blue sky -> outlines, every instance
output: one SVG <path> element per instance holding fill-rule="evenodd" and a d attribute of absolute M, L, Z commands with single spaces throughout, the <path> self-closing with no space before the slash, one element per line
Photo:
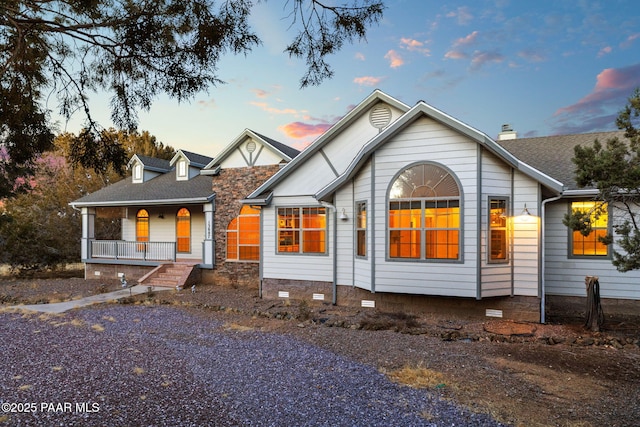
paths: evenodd
<path fill-rule="evenodd" d="M 199 95 L 190 103 L 181 104 L 166 98 L 157 99 L 149 112 L 140 113 L 140 130 L 147 130 L 165 144 L 211 156 L 215 155 L 247 128 L 300 149 L 306 146 L 376 88 L 410 105 L 421 100 L 495 138 L 503 124 L 510 124 L 520 137 L 613 130 L 615 117 L 635 88 L 640 86 L 640 5 L 637 1 L 523 0 L 464 1 L 386 0 L 383 21 L 369 30 L 366 42 L 345 45 L 340 53 L 328 59 L 336 74 L 320 86 L 300 89 L 299 81 L 305 70 L 303 61 L 289 58 L 283 51 L 293 34 L 285 17 L 284 1 L 270 0 L 254 9 L 253 25 L 263 44 L 246 57 L 224 56 L 219 65 L 219 77 L 227 83 Z M 91 104 L 98 118 L 108 128 L 108 98 L 93 96 Z M 72 120 L 65 130 L 77 132 L 77 124 Z"/>

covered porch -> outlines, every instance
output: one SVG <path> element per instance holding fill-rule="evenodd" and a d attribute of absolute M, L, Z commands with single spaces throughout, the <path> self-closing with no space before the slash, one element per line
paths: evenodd
<path fill-rule="evenodd" d="M 110 207 L 106 209 L 102 207 L 82 207 L 82 216 L 81 256 L 84 263 L 151 266 L 169 262 L 187 262 L 196 264 L 202 268 L 213 268 L 215 258 L 214 253 L 215 247 L 212 233 L 213 215 L 213 203 L 198 204 L 130 206 Z M 119 231 L 103 232 L 100 227 L 119 227 Z"/>

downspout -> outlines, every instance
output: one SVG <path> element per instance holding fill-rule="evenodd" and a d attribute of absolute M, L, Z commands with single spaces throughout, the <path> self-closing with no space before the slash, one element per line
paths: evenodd
<path fill-rule="evenodd" d="M 332 267 L 333 271 L 332 280 L 332 305 L 337 305 L 337 246 L 337 210 L 335 206 L 325 201 L 319 202 L 325 207 L 331 209 L 333 212 L 333 221 L 334 225 L 333 230 L 333 252 Z"/>
<path fill-rule="evenodd" d="M 540 324 L 545 324 L 546 320 L 545 306 L 546 302 L 545 275 L 546 277 L 545 260 L 546 256 L 545 239 L 545 223 L 546 205 L 547 203 L 559 200 L 562 196 L 562 194 L 551 198 L 543 200 L 541 204 L 541 235 L 540 239 L 541 245 L 541 296 L 540 319 Z"/>
<path fill-rule="evenodd" d="M 482 244 L 481 240 L 482 236 L 482 178 L 482 169 L 483 147 L 478 144 L 477 157 L 477 172 L 476 181 L 477 185 L 476 220 L 477 231 L 476 240 L 476 254 L 477 258 L 476 263 L 476 281 L 477 285 L 476 294 L 476 299 L 478 300 L 482 299 Z"/>

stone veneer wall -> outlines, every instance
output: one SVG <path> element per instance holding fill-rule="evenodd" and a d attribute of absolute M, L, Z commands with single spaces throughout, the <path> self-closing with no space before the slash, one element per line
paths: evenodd
<path fill-rule="evenodd" d="M 242 205 L 239 201 L 243 199 L 280 169 L 280 165 L 270 165 L 239 168 L 222 169 L 219 175 L 213 177 L 213 189 L 216 193 L 214 221 L 215 257 L 215 266 L 213 270 L 202 270 L 202 283 L 211 283 L 225 285 L 258 287 L 259 281 L 259 262 L 248 262 L 226 261 L 226 230 L 228 225 L 239 213 Z"/>
<path fill-rule="evenodd" d="M 439 297 L 434 296 L 384 293 L 374 293 L 350 286 L 338 285 L 337 290 L 337 305 L 361 307 L 363 301 L 374 301 L 376 310 L 388 312 L 449 314 L 453 317 L 476 319 L 487 319 L 486 310 L 502 310 L 503 319 L 532 322 L 540 322 L 540 299 L 536 297 L 517 296 L 513 297 L 497 297 L 478 300 L 471 298 Z M 262 297 L 266 299 L 282 299 L 279 295 L 280 290 L 289 292 L 289 299 L 303 300 L 313 302 L 313 294 L 324 294 L 324 302 L 332 302 L 333 295 L 332 284 L 328 282 L 311 282 L 280 279 L 264 279 L 262 286 Z"/>

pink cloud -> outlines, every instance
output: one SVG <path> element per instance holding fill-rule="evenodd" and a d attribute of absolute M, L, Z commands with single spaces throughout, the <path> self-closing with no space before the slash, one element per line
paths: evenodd
<path fill-rule="evenodd" d="M 261 98 L 263 99 L 268 97 L 269 93 L 266 91 L 262 89 L 258 89 L 256 88 L 251 90 L 253 91 L 257 98 Z"/>
<path fill-rule="evenodd" d="M 461 46 L 473 44 L 477 39 L 479 32 L 477 31 L 473 31 L 473 32 L 464 37 L 457 39 L 454 43 L 454 47 L 457 46 Z"/>
<path fill-rule="evenodd" d="M 597 57 L 599 58 L 611 53 L 612 51 L 612 47 L 610 46 L 606 46 L 599 50 Z"/>
<path fill-rule="evenodd" d="M 525 49 L 525 50 L 518 52 L 518 56 L 528 61 L 533 62 L 542 62 L 546 60 L 546 58 L 543 53 L 540 52 L 533 49 Z"/>
<path fill-rule="evenodd" d="M 607 125 L 613 125 L 617 113 L 626 103 L 635 88 L 640 86 L 640 63 L 630 66 L 616 69 L 612 68 L 605 69 L 597 75 L 596 82 L 593 91 L 574 104 L 558 109 L 553 115 L 556 121 L 555 129 L 560 133 L 568 132 L 584 132 L 598 130 Z M 574 126 L 574 122 L 579 124 Z"/>
<path fill-rule="evenodd" d="M 404 61 L 400 54 L 394 50 L 390 50 L 385 54 L 384 58 L 389 60 L 390 62 L 390 67 L 393 68 L 397 68 L 403 65 L 404 65 Z"/>
<path fill-rule="evenodd" d="M 298 114 L 298 111 L 290 108 L 280 109 L 274 107 L 268 106 L 270 105 L 265 102 L 260 102 L 252 101 L 248 104 L 258 107 L 267 112 L 273 114 L 289 114 L 294 115 Z"/>
<path fill-rule="evenodd" d="M 444 56 L 448 59 L 463 59 L 467 58 L 467 54 L 461 51 L 457 50 L 452 50 L 447 52 L 446 52 Z"/>
<path fill-rule="evenodd" d="M 355 83 L 362 86 L 375 86 L 379 84 L 383 79 L 384 78 L 379 77 L 369 76 L 364 76 L 360 77 L 357 77 L 353 79 L 354 83 Z"/>
<path fill-rule="evenodd" d="M 280 126 L 278 129 L 283 132 L 287 136 L 296 139 L 301 139 L 319 135 L 323 133 L 332 126 L 332 124 L 326 123 L 311 124 L 307 123 L 299 122 L 293 122 Z"/>
<path fill-rule="evenodd" d="M 503 62 L 505 58 L 502 54 L 496 52 L 484 51 L 475 51 L 471 63 L 471 69 L 478 70 L 486 64 L 492 62 L 499 63 Z"/>
<path fill-rule="evenodd" d="M 413 51 L 421 53 L 427 56 L 431 55 L 430 54 L 430 49 L 425 47 L 425 43 L 414 39 L 408 38 L 400 38 L 400 47 L 409 51 Z"/>
<path fill-rule="evenodd" d="M 636 33 L 627 37 L 627 39 L 623 42 L 620 45 L 621 48 L 629 48 L 634 42 L 636 40 L 640 38 L 640 33 Z"/>

